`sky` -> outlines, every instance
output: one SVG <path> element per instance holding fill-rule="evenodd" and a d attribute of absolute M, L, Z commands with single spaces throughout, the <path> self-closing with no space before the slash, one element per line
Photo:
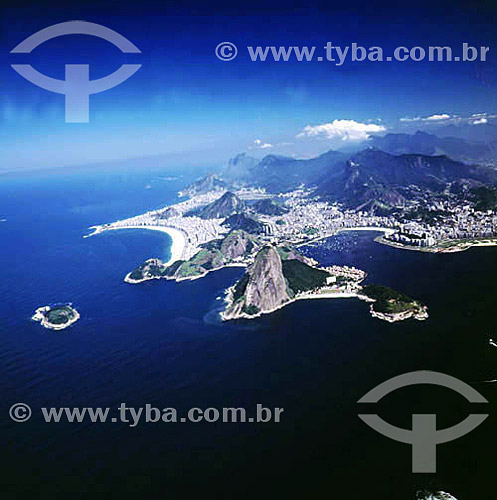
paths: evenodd
<path fill-rule="evenodd" d="M 142 2 L 73 3 L 29 2 L 2 8 L 0 21 L 3 49 L 0 54 L 0 144 L 3 159 L 0 171 L 58 167 L 161 155 L 191 164 L 219 164 L 242 150 L 259 157 L 270 153 L 307 157 L 348 145 L 378 133 L 423 130 L 430 131 L 449 123 L 480 125 L 494 122 L 497 111 L 497 7 L 494 3 L 418 2 L 407 7 L 383 2 L 355 2 L 349 5 L 301 2 L 256 2 L 222 5 L 215 2 Z M 246 46 L 316 46 L 321 54 L 327 41 L 342 47 L 356 43 L 364 47 L 379 46 L 388 54 L 397 46 L 450 46 L 458 52 L 462 43 L 490 47 L 486 62 L 353 62 L 347 59 L 341 67 L 330 61 L 251 61 Z M 21 77 L 10 65 L 31 64 L 36 70 L 53 78 L 64 79 L 66 64 L 90 64 L 90 79 L 102 78 L 125 64 L 142 64 L 137 73 L 113 89 L 90 96 L 90 123 L 64 123 L 64 96 L 44 90 Z M 14 54 L 9 52 L 30 35 L 48 26 L 71 20 L 83 20 L 105 26 L 120 33 L 140 49 L 141 54 L 125 54 L 106 40 L 86 35 L 67 35 L 46 41 L 28 54 Z M 214 52 L 220 42 L 235 43 L 239 55 L 232 61 L 219 61 Z"/>

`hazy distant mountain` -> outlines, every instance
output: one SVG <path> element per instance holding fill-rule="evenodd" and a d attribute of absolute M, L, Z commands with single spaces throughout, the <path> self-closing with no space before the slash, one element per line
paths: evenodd
<path fill-rule="evenodd" d="M 494 143 L 497 141 L 497 125 L 486 123 L 476 125 L 466 124 L 453 124 L 440 127 L 434 130 L 433 133 L 440 137 L 453 137 L 462 139 L 473 142 Z"/>
<path fill-rule="evenodd" d="M 233 158 L 229 160 L 227 165 L 222 174 L 223 177 L 232 181 L 243 181 L 250 176 L 250 172 L 260 161 L 250 156 L 245 153 L 240 153 Z"/>
<path fill-rule="evenodd" d="M 232 192 L 226 192 L 223 196 L 198 210 L 189 213 L 189 215 L 196 215 L 204 219 L 221 218 L 229 217 L 231 215 L 242 212 L 245 207 L 245 203 Z"/>
<path fill-rule="evenodd" d="M 227 188 L 227 183 L 214 174 L 209 174 L 204 177 L 194 182 L 185 189 L 180 193 L 183 196 L 189 196 L 191 197 L 200 194 L 204 194 L 213 190 L 219 189 L 223 189 Z"/>
<path fill-rule="evenodd" d="M 339 170 L 333 169 L 322 179 L 317 191 L 320 195 L 336 199 L 354 207 L 363 206 L 370 208 L 373 203 L 385 207 L 391 207 L 402 203 L 406 194 L 406 188 L 413 186 L 434 191 L 442 191 L 448 183 L 466 181 L 471 185 L 479 183 L 493 183 L 497 181 L 497 174 L 495 170 L 487 167 L 468 165 L 451 159 L 445 156 L 431 156 L 416 154 L 411 154 L 396 156 L 377 149 L 370 148 L 351 157 Z"/>
<path fill-rule="evenodd" d="M 314 185 L 331 167 L 340 165 L 346 158 L 345 154 L 335 151 L 330 151 L 316 158 L 305 160 L 299 160 L 292 158 L 274 155 L 269 155 L 263 158 L 260 162 L 250 165 L 246 157 L 239 158 L 240 154 L 230 161 L 230 165 L 222 175 L 228 180 L 236 180 L 251 185 L 265 188 L 270 192 L 282 192 L 294 189 L 303 184 L 308 185 Z"/>
<path fill-rule="evenodd" d="M 409 154 L 438 155 L 445 155 L 457 160 L 469 162 L 487 161 L 497 157 L 497 152 L 493 146 L 482 142 L 470 142 L 464 139 L 455 137 L 440 137 L 417 130 L 416 134 L 392 133 L 382 136 L 373 136 L 369 139 L 368 143 L 373 147 L 394 155 Z"/>

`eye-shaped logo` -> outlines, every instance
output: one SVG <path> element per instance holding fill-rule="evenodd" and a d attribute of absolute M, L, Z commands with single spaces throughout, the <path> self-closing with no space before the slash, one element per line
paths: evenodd
<path fill-rule="evenodd" d="M 412 445 L 412 473 L 436 473 L 436 448 L 437 444 L 449 442 L 459 438 L 472 431 L 487 418 L 489 414 L 471 414 L 465 419 L 452 427 L 440 430 L 436 430 L 436 414 L 412 414 L 412 430 L 396 427 L 386 422 L 375 414 L 359 414 L 358 416 L 367 424 L 378 432 L 391 439 Z M 395 390 L 407 386 L 421 384 L 432 384 L 442 386 L 453 390 L 459 393 L 472 403 L 489 403 L 482 395 L 470 386 L 458 379 L 445 374 L 429 371 L 415 371 L 395 377 L 384 382 L 373 389 L 360 399 L 358 403 L 376 403 L 386 395 Z"/>
<path fill-rule="evenodd" d="M 131 77 L 142 66 L 135 64 L 124 64 L 117 70 L 111 74 L 97 80 L 89 80 L 89 65 L 83 64 L 65 64 L 65 80 L 60 80 L 49 77 L 37 71 L 30 64 L 12 64 L 12 68 L 30 82 L 46 90 L 56 93 L 65 95 L 65 121 L 69 123 L 89 123 L 89 95 L 99 93 L 111 89 Z M 142 53 L 135 45 L 118 33 L 104 26 L 84 21 L 70 21 L 47 27 L 32 35 L 15 47 L 10 53 L 29 53 L 41 44 L 50 39 L 64 35 L 77 34 L 91 35 L 107 40 L 118 48 L 124 53 Z"/>

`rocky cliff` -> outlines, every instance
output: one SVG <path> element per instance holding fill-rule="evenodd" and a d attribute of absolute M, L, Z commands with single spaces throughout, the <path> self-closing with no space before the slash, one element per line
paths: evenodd
<path fill-rule="evenodd" d="M 232 302 L 223 314 L 223 319 L 231 319 L 239 317 L 249 317 L 262 313 L 266 313 L 276 309 L 291 299 L 283 271 L 282 261 L 279 253 L 275 247 L 266 246 L 257 253 L 253 263 L 249 266 L 245 275 L 235 286 L 233 290 Z"/>

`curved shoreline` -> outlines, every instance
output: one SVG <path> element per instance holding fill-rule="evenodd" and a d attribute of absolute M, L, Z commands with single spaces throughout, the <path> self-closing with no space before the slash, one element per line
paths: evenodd
<path fill-rule="evenodd" d="M 178 260 L 182 260 L 187 244 L 187 238 L 182 230 L 169 226 L 143 226 L 123 225 L 121 226 L 111 226 L 107 227 L 99 226 L 91 226 L 95 230 L 90 236 L 111 230 L 126 229 L 134 229 L 158 231 L 169 235 L 172 241 L 170 248 L 170 259 L 163 265 L 168 266 Z"/>
<path fill-rule="evenodd" d="M 341 228 L 329 234 L 318 237 L 295 245 L 297 247 L 305 246 L 337 235 L 342 232 L 352 232 L 356 231 L 373 232 L 379 232 L 384 234 L 372 238 L 375 242 L 398 249 L 415 251 L 429 253 L 455 253 L 465 251 L 472 248 L 497 246 L 497 238 L 488 237 L 479 239 L 457 240 L 452 244 L 451 240 L 440 240 L 437 244 L 430 247 L 421 247 L 403 244 L 398 242 L 391 241 L 385 238 L 385 235 L 391 234 L 395 232 L 393 228 L 357 226 L 359 227 L 349 227 Z M 446 247 L 441 247 L 440 243 L 451 243 L 451 245 Z"/>
<path fill-rule="evenodd" d="M 324 235 L 296 244 L 295 247 L 297 248 L 311 244 L 315 242 L 330 238 L 342 232 L 352 232 L 356 231 L 373 232 L 380 232 L 384 234 L 390 234 L 395 232 L 395 230 L 391 228 L 367 226 L 359 226 L 355 227 L 345 227 L 335 230 L 328 234 Z"/>

